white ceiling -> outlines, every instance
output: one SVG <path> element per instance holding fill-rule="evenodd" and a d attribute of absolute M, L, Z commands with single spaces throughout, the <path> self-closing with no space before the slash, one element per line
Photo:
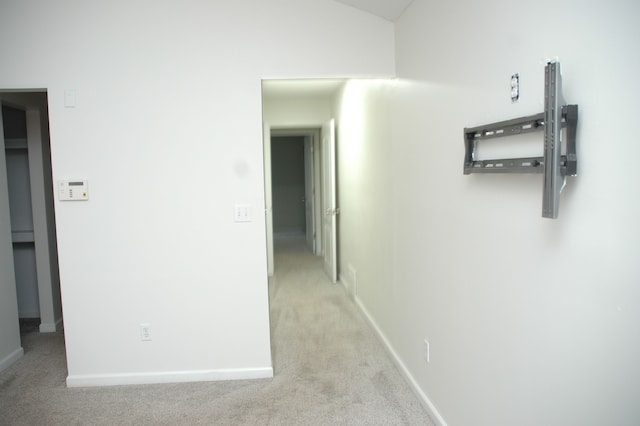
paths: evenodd
<path fill-rule="evenodd" d="M 414 0 L 333 0 L 343 4 L 348 5 L 383 18 L 390 21 L 396 21 L 413 1 Z"/>
<path fill-rule="evenodd" d="M 263 83 L 263 94 L 265 98 L 275 99 L 316 96 L 329 96 L 335 93 L 338 89 L 345 81 L 344 79 L 310 79 L 306 80 L 265 80 Z M 413 0 L 327 0 L 338 2 L 372 14 L 393 22 L 399 18 Z"/>

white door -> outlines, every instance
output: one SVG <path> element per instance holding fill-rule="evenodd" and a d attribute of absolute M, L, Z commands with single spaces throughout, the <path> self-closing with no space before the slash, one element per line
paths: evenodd
<path fill-rule="evenodd" d="M 268 276 L 273 276 L 274 272 L 274 250 L 273 227 L 272 191 L 271 149 L 271 131 L 269 123 L 263 123 L 263 142 L 264 156 L 265 204 L 266 237 L 267 247 L 267 256 Z"/>
<path fill-rule="evenodd" d="M 326 272 L 333 283 L 337 282 L 337 220 L 338 209 L 336 203 L 336 178 L 335 155 L 335 120 L 331 119 L 328 123 L 324 124 L 322 128 L 323 174 L 323 199 L 324 221 L 323 225 L 324 239 L 324 266 Z"/>
<path fill-rule="evenodd" d="M 305 205 L 306 238 L 308 248 L 310 249 L 312 253 L 315 253 L 315 244 L 316 232 L 314 226 L 314 207 L 313 203 L 314 199 L 314 192 L 315 192 L 313 179 L 314 175 L 313 168 L 313 143 L 311 135 L 306 135 L 304 142 L 304 153 L 305 185 L 305 197 L 304 201 Z"/>

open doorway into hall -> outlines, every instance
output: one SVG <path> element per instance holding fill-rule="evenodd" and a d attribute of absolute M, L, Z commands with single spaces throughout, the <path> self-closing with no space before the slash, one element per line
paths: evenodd
<path fill-rule="evenodd" d="M 346 81 L 341 79 L 323 79 L 319 80 L 263 80 L 264 155 L 265 167 L 265 185 L 269 276 L 273 275 L 275 270 L 274 257 L 274 241 L 285 238 L 303 238 L 306 245 L 297 245 L 316 255 L 324 257 L 325 269 L 333 283 L 337 282 L 337 221 L 335 161 L 335 133 L 334 106 L 337 94 Z"/>
<path fill-rule="evenodd" d="M 32 332 L 56 332 L 62 329 L 62 316 L 53 194 L 49 133 L 48 100 L 46 90 L 0 90 L 0 103 L 2 111 L 0 122 L 0 144 L 2 161 L 1 168 L 7 171 L 0 176 L 0 183 L 7 191 L 1 191 L 0 207 L 9 217 L 7 233 L 3 232 L 0 244 L 11 260 L 14 268 L 3 268 L 0 274 L 2 281 L 15 284 L 16 305 L 21 334 Z"/>

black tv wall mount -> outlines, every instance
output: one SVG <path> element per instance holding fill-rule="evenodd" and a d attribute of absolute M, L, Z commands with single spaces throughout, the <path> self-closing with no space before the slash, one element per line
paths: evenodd
<path fill-rule="evenodd" d="M 562 93 L 562 80 L 559 62 L 549 62 L 545 67 L 545 109 L 543 113 L 485 125 L 464 129 L 465 156 L 464 163 L 464 174 L 481 173 L 539 173 L 544 175 L 542 216 L 546 218 L 557 218 L 558 214 L 560 193 L 566 183 L 566 176 L 577 176 L 576 134 L 578 118 L 578 105 L 565 105 Z M 475 160 L 478 143 L 484 140 L 532 132 L 544 130 L 544 157 L 537 157 L 479 160 Z M 562 128 L 566 129 L 566 146 L 563 147 Z"/>

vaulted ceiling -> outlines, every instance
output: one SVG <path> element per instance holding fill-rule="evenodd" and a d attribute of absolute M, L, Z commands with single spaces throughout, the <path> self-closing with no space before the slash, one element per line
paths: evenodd
<path fill-rule="evenodd" d="M 348 5 L 391 21 L 395 21 L 400 17 L 407 7 L 411 4 L 413 0 L 332 0 Z"/>

